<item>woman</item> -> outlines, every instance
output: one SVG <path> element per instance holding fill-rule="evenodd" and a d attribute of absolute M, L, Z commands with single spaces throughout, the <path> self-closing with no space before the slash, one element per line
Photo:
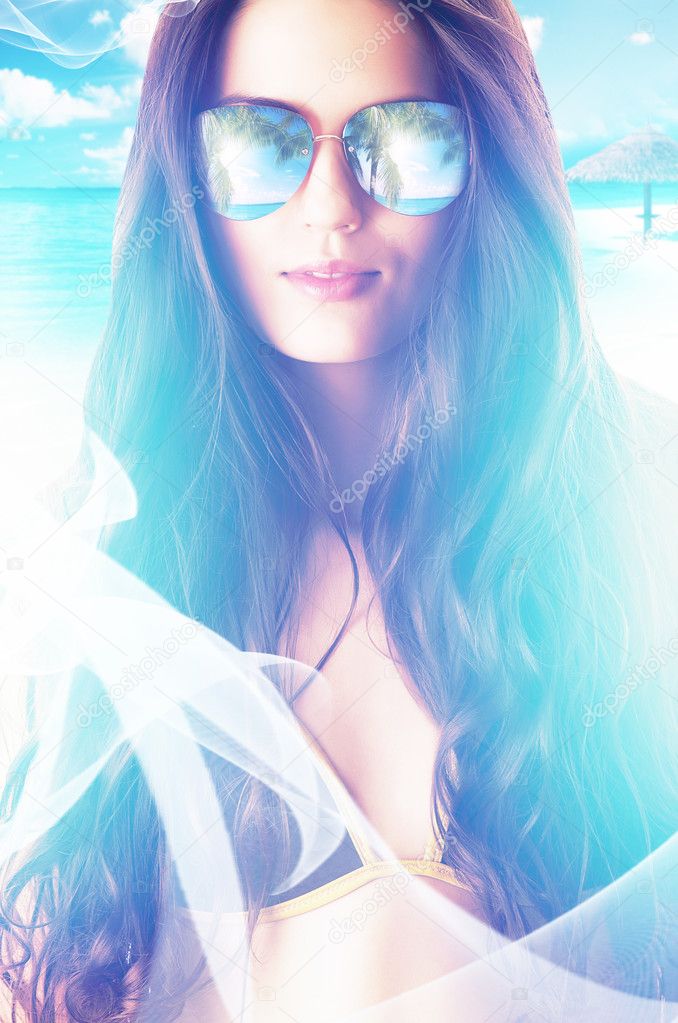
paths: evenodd
<path fill-rule="evenodd" d="M 427 874 L 442 897 L 512 940 L 556 918 L 621 876 L 673 834 L 676 750 L 661 735 L 675 723 L 675 703 L 665 687 L 649 687 L 618 714 L 596 712 L 634 664 L 672 636 L 654 534 L 657 499 L 650 494 L 644 407 L 633 403 L 600 354 L 579 298 L 580 263 L 556 136 L 519 18 L 508 0 L 431 0 L 417 4 L 328 0 L 200 0 L 194 11 L 167 9 L 154 35 L 116 225 L 117 268 L 109 324 L 92 370 L 86 405 L 90 422 L 129 471 L 139 496 L 139 514 L 106 536 L 106 550 L 178 608 L 243 650 L 278 652 L 323 671 L 281 691 L 316 750 L 400 860 L 439 864 Z M 127 807 L 86 856 L 60 856 L 57 839 L 47 833 L 4 884 L 4 928 L 23 948 L 24 973 L 3 947 L 4 977 L 24 976 L 14 998 L 27 1019 L 144 1019 L 157 923 L 169 904 L 171 862 L 141 767 L 129 749 L 112 758 L 78 811 L 102 821 L 124 793 Z M 221 789 L 232 823 L 251 936 L 260 936 L 259 992 L 242 1019 L 336 1019 L 460 967 L 469 957 L 387 911 L 359 945 L 326 945 L 322 972 L 307 968 L 319 911 L 342 919 L 341 901 L 292 903 L 366 867 L 358 829 L 328 870 L 280 893 L 296 847 L 281 801 L 253 776 L 224 773 Z M 166 994 L 158 1019 L 228 1019 L 208 994 L 191 990 L 199 971 Z M 12 925 L 31 886 L 53 871 L 43 936 Z M 18 763 L 4 796 L 7 814 L 30 761 L 30 749 Z M 121 879 L 131 861 L 146 894 L 142 905 Z M 293 906 L 288 918 L 265 913 L 278 903 Z M 264 162 L 268 146 L 280 138 L 277 161 Z M 293 952 L 299 974 L 286 1001 Z M 437 178 L 420 157 L 437 156 Z M 375 882 L 360 874 L 362 897 Z"/>

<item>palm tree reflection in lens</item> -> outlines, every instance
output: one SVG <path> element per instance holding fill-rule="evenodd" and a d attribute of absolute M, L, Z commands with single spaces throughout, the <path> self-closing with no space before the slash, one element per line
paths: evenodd
<path fill-rule="evenodd" d="M 308 122 L 298 113 L 282 108 L 240 103 L 201 112 L 196 119 L 195 138 L 199 173 L 213 209 L 233 219 L 255 219 L 282 206 L 294 193 L 306 176 L 312 156 L 313 136 Z M 405 186 L 402 171 L 412 173 L 413 164 L 420 163 L 422 153 L 414 147 L 429 144 L 424 153 L 428 164 L 416 168 L 421 175 L 420 194 L 406 197 L 406 201 L 415 204 L 410 213 L 434 212 L 449 204 L 463 188 L 469 153 L 459 109 L 445 104 L 416 101 L 399 101 L 367 107 L 349 118 L 343 134 L 344 152 L 359 184 L 377 203 L 398 211 Z M 454 167 L 442 195 L 432 195 L 426 179 L 436 155 L 432 145 L 439 142 L 447 143 L 438 157 L 437 171 Z M 251 199 L 251 187 L 255 180 L 261 191 L 256 200 Z"/>
<path fill-rule="evenodd" d="M 468 147 L 461 123 L 461 110 L 444 104 L 402 101 L 374 106 L 358 112 L 348 122 L 344 136 L 349 160 L 359 182 L 372 198 L 391 209 L 398 210 L 404 186 L 401 170 L 414 159 L 413 147 L 422 143 L 447 143 L 438 160 L 438 171 L 450 165 L 458 168 L 457 181 L 451 180 L 448 194 L 437 197 L 438 203 L 429 202 L 428 211 L 432 212 L 448 204 L 461 190 L 468 159 Z M 432 160 L 435 152 L 431 148 L 426 155 Z M 418 201 L 425 199 L 424 195 L 410 197 Z M 400 149 L 405 151 L 398 158 L 393 155 Z M 377 194 L 377 181 L 381 190 Z"/>
<path fill-rule="evenodd" d="M 283 172 L 264 179 L 264 187 L 280 189 L 284 184 L 292 195 L 305 176 L 307 167 L 299 167 L 296 182 L 285 176 L 290 164 L 303 161 L 305 148 L 310 149 L 312 135 L 306 120 L 292 111 L 256 105 L 242 104 L 222 107 L 205 111 L 198 115 L 196 126 L 196 146 L 198 154 L 198 168 L 212 206 L 219 213 L 237 219 L 254 219 L 262 215 L 257 206 L 281 206 L 286 200 L 266 199 L 264 192 L 257 203 L 248 202 L 244 195 L 234 194 L 241 178 L 246 181 L 261 173 L 252 166 L 268 149 L 272 151 L 270 165 Z"/>

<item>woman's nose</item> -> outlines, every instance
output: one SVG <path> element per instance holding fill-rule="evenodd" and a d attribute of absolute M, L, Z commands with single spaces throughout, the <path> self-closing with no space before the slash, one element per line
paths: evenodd
<path fill-rule="evenodd" d="M 309 226 L 321 227 L 326 230 L 349 226 L 355 229 L 363 222 L 362 199 L 364 194 L 348 164 L 342 139 L 334 135 L 315 136 L 312 162 L 300 192 L 299 197 L 304 222 Z"/>

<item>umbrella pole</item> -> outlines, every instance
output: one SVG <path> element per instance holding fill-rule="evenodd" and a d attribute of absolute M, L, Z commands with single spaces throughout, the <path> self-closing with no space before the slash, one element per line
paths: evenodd
<path fill-rule="evenodd" d="M 652 183 L 647 181 L 644 185 L 644 228 L 643 237 L 645 239 L 652 228 Z"/>

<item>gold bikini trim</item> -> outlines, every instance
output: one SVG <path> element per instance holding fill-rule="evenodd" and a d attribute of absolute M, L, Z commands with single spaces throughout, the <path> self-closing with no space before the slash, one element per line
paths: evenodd
<path fill-rule="evenodd" d="M 410 874 L 420 876 L 427 876 L 441 880 L 463 890 L 472 890 L 459 879 L 453 868 L 445 864 L 421 858 L 415 859 L 380 861 L 359 867 L 345 875 L 334 879 L 310 891 L 277 904 L 263 907 L 260 912 L 259 921 L 270 922 L 299 915 L 321 907 L 345 895 L 349 894 L 375 879 L 396 875 L 402 867 Z M 191 911 L 182 907 L 181 912 L 190 915 L 212 916 L 209 911 Z M 245 917 L 245 911 L 232 911 L 224 914 L 229 917 Z"/>
<path fill-rule="evenodd" d="M 361 832 L 360 824 L 350 799 L 350 795 L 328 756 L 305 725 L 297 717 L 296 722 L 311 751 L 315 752 L 317 761 L 332 792 L 343 810 L 345 828 L 359 856 L 363 862 L 361 866 L 310 891 L 261 909 L 259 919 L 263 922 L 289 918 L 328 904 L 332 901 L 354 891 L 375 879 L 395 875 L 401 867 L 410 874 L 436 878 L 463 890 L 470 891 L 469 887 L 459 879 L 453 868 L 440 862 L 443 851 L 442 843 L 433 832 L 421 857 L 385 860 L 377 859 Z M 245 917 L 245 911 L 233 911 L 225 915 Z M 201 915 L 212 915 L 207 911 L 199 911 Z"/>
<path fill-rule="evenodd" d="M 442 880 L 456 887 L 469 891 L 468 886 L 461 882 L 452 868 L 445 864 L 425 859 L 408 859 L 397 861 L 381 861 L 360 867 L 313 890 L 272 906 L 263 907 L 261 911 L 261 921 L 270 921 L 294 916 L 322 906 L 356 890 L 372 880 L 398 873 L 398 867 L 403 867 L 409 874 L 427 876 Z"/>

